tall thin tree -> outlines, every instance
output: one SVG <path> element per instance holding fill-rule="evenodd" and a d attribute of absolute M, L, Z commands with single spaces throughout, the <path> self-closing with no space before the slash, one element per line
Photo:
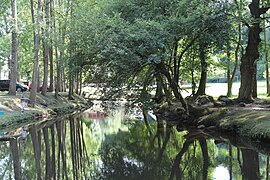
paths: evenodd
<path fill-rule="evenodd" d="M 42 0 L 38 0 L 38 5 L 37 18 L 37 22 L 35 19 L 34 7 L 34 3 L 33 0 L 31 0 L 31 8 L 32 22 L 34 26 L 34 65 L 33 70 L 32 83 L 33 87 L 31 88 L 30 97 L 30 106 L 33 107 L 35 106 L 36 96 L 37 92 L 38 78 L 38 72 L 39 62 L 40 56 L 39 58 L 40 52 L 40 24 L 42 21 L 41 15 L 42 11 Z"/>
<path fill-rule="evenodd" d="M 49 70 L 50 74 L 50 80 L 49 84 L 50 83 L 48 91 L 51 92 L 53 91 L 54 87 L 54 73 L 53 75 L 54 67 L 54 59 L 53 52 L 54 54 L 53 47 L 52 37 L 50 34 L 50 44 L 49 51 L 50 71 Z M 54 21 L 55 23 L 54 16 L 54 0 L 50 0 L 50 8 L 49 6 L 50 12 L 50 33 L 53 33 L 54 29 Z"/>
<path fill-rule="evenodd" d="M 18 44 L 17 25 L 17 4 L 16 0 L 11 0 L 12 16 L 12 56 L 10 64 L 10 78 L 9 91 L 9 95 L 16 95 L 16 91 L 17 73 L 17 64 L 18 60 L 17 51 Z"/>
<path fill-rule="evenodd" d="M 48 79 L 48 70 L 49 52 L 48 35 L 49 35 L 48 31 L 50 28 L 49 14 L 50 10 L 50 4 L 49 0 L 45 0 L 45 20 L 46 24 L 44 28 L 42 28 L 42 32 L 43 50 L 43 64 L 44 68 L 43 77 L 42 94 L 42 95 L 46 96 L 47 91 Z"/>

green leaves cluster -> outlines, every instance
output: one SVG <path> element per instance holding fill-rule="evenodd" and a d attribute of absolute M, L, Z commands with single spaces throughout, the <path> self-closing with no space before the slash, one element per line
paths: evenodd
<path fill-rule="evenodd" d="M 172 68 L 181 68 L 180 78 L 190 77 L 189 70 L 190 54 L 193 53 L 193 59 L 198 59 L 198 53 L 199 43 L 203 43 L 206 52 L 210 53 L 215 49 L 221 48 L 224 44 L 227 38 L 230 38 L 231 21 L 227 12 L 231 6 L 223 1 L 172 1 L 137 1 L 131 0 L 125 1 L 121 0 L 113 1 L 104 0 L 98 2 L 90 1 L 78 2 L 74 8 L 74 12 L 73 17 L 70 22 L 71 27 L 70 31 L 73 41 L 70 41 L 71 46 L 77 50 L 71 56 L 72 61 L 80 59 L 84 71 L 86 82 L 95 82 L 98 78 L 100 82 L 106 82 L 112 86 L 119 87 L 129 82 L 136 84 L 144 84 L 148 77 L 153 80 L 154 72 L 153 63 L 165 63 L 167 69 L 173 75 Z M 193 44 L 189 54 L 185 53 L 183 57 L 179 55 L 189 43 Z M 184 66 L 172 63 L 173 53 L 180 59 Z M 178 45 L 177 52 L 172 52 L 176 42 Z M 143 69 L 148 69 L 149 75 L 140 72 L 147 72 Z M 192 70 L 195 67 L 200 68 L 196 65 L 191 67 Z"/>

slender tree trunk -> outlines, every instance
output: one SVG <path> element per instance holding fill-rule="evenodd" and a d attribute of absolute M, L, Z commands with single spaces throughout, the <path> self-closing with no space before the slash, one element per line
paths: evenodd
<path fill-rule="evenodd" d="M 229 172 L 230 180 L 233 180 L 233 165 L 232 161 L 233 157 L 232 152 L 232 146 L 233 145 L 229 144 Z"/>
<path fill-rule="evenodd" d="M 84 177 L 87 177 L 86 172 L 87 174 L 86 170 L 87 165 L 89 168 L 90 163 L 88 154 L 85 141 L 84 137 L 85 137 L 84 135 L 84 131 L 82 118 L 80 115 L 80 130 L 81 136 L 83 156 L 83 165 L 82 169 L 83 171 Z"/>
<path fill-rule="evenodd" d="M 269 180 L 269 156 L 267 156 L 266 161 L 266 180 Z"/>
<path fill-rule="evenodd" d="M 43 128 L 43 132 L 45 145 L 46 157 L 45 155 L 46 163 L 46 168 L 45 175 L 45 179 L 51 179 L 52 175 L 51 168 L 51 163 L 50 150 L 51 152 L 50 148 L 49 137 L 48 132 L 48 128 Z"/>
<path fill-rule="evenodd" d="M 56 64 L 57 74 L 56 78 L 55 91 L 55 97 L 57 100 L 58 96 L 60 89 L 60 66 L 59 68 L 60 64 L 59 60 L 56 60 Z"/>
<path fill-rule="evenodd" d="M 66 150 L 66 122 L 65 124 L 63 120 L 61 123 L 62 123 L 62 129 L 61 127 L 62 135 L 61 151 L 62 160 L 63 168 L 62 178 L 63 177 L 62 179 L 66 179 L 67 180 L 68 178 L 67 169 L 67 165 Z"/>
<path fill-rule="evenodd" d="M 19 158 L 19 154 L 18 143 L 17 139 L 14 139 L 10 140 L 10 148 L 12 149 L 10 149 L 12 153 L 13 165 L 14 172 L 15 178 L 16 180 L 20 180 L 22 179 L 21 176 L 21 166 Z"/>
<path fill-rule="evenodd" d="M 76 67 L 76 72 L 75 83 L 76 87 L 75 85 L 75 90 L 76 94 L 79 94 L 79 81 L 80 83 L 79 78 L 79 71 Z"/>
<path fill-rule="evenodd" d="M 194 75 L 194 71 L 192 69 L 191 73 L 192 83 L 191 82 L 192 86 L 192 95 L 194 96 L 196 92 L 196 84 Z"/>
<path fill-rule="evenodd" d="M 72 163 L 73 175 L 73 179 L 77 179 L 77 170 L 76 166 L 77 168 L 75 153 L 76 153 L 75 148 L 76 141 L 75 138 L 75 128 L 74 121 L 70 115 L 69 122 L 70 120 L 70 133 L 71 147 Z"/>
<path fill-rule="evenodd" d="M 239 53 L 240 45 L 242 37 L 241 34 L 241 25 L 238 26 L 238 31 L 239 33 L 237 45 L 235 49 L 234 56 L 234 67 L 232 73 L 230 77 L 228 77 L 228 90 L 227 95 L 228 97 L 232 96 L 232 88 L 235 77 L 238 67 L 239 57 L 238 59 L 239 54 L 238 56 Z"/>
<path fill-rule="evenodd" d="M 205 45 L 204 43 L 200 43 L 200 54 L 201 70 L 201 74 L 199 86 L 197 91 L 195 95 L 195 96 L 204 95 L 205 95 L 206 84 L 207 72 L 207 65 L 208 67 L 206 60 Z"/>
<path fill-rule="evenodd" d="M 30 94 L 30 106 L 33 107 L 35 106 L 36 96 L 37 92 L 38 80 L 38 72 L 39 62 L 40 56 L 39 58 L 40 50 L 40 23 L 42 22 L 41 18 L 42 8 L 42 0 L 38 0 L 38 6 L 37 23 L 35 20 L 34 8 L 34 4 L 33 0 L 31 0 L 31 6 L 32 22 L 35 27 L 36 24 L 37 28 L 35 29 L 34 30 L 34 63 L 32 81 L 32 86 Z"/>
<path fill-rule="evenodd" d="M 55 50 L 56 62 L 55 60 L 56 66 L 56 76 L 55 80 L 56 78 L 55 87 L 55 98 L 57 99 L 58 97 L 60 85 L 60 64 L 59 60 L 60 62 L 58 55 L 58 50 L 56 46 Z M 53 23 L 54 31 L 55 35 L 57 33 L 56 24 L 56 18 L 54 14 L 53 19 Z M 61 34 L 60 32 L 59 34 Z"/>
<path fill-rule="evenodd" d="M 178 39 L 175 39 L 173 51 L 173 62 L 174 66 L 172 67 L 174 67 L 173 74 L 173 78 L 177 83 L 178 81 L 176 80 L 180 79 L 176 76 L 178 76 L 177 72 L 178 68 L 177 59 L 178 45 Z"/>
<path fill-rule="evenodd" d="M 54 65 L 53 46 L 52 38 L 50 35 L 50 42 L 49 55 L 50 59 L 49 57 L 50 63 L 50 85 L 48 91 L 51 92 L 54 90 Z M 54 0 L 51 0 L 50 3 L 50 20 L 51 18 L 50 25 L 50 31 L 51 33 L 54 32 L 55 24 L 54 26 L 55 22 L 54 11 Z"/>
<path fill-rule="evenodd" d="M 82 92 L 82 83 L 83 85 L 82 74 L 83 74 L 82 70 L 80 70 L 79 75 L 79 82 L 80 80 L 79 85 L 79 93 L 81 96 Z"/>
<path fill-rule="evenodd" d="M 16 95 L 16 91 L 17 73 L 17 60 L 18 62 L 17 53 L 18 40 L 17 29 L 17 5 L 16 0 L 11 0 L 12 16 L 12 56 L 10 64 L 10 78 L 9 91 L 9 95 Z"/>
<path fill-rule="evenodd" d="M 32 138 L 33 148 L 34 149 L 35 161 L 37 173 L 37 178 L 38 180 L 42 180 L 42 174 L 41 161 L 41 157 L 40 155 L 41 151 L 39 143 L 37 130 L 35 125 L 33 125 L 30 129 L 30 133 Z"/>
<path fill-rule="evenodd" d="M 56 180 L 54 179 L 56 179 L 56 165 L 55 167 L 56 163 L 56 155 L 55 151 L 56 153 L 55 144 L 55 128 L 54 124 L 53 124 L 50 129 L 51 131 L 51 142 L 52 142 L 51 144 L 52 148 L 52 152 L 51 165 L 52 177 L 51 175 L 52 179 Z"/>
<path fill-rule="evenodd" d="M 158 73 L 157 72 L 155 76 L 156 78 L 156 86 L 157 84 L 155 96 L 154 98 L 156 103 L 161 103 L 164 95 L 163 90 L 162 86 L 163 87 L 162 79 L 160 78 L 162 78 L 160 74 Z"/>
<path fill-rule="evenodd" d="M 43 46 L 43 59 L 44 65 L 43 63 L 44 68 L 43 77 L 42 91 L 42 95 L 46 96 L 48 83 L 48 71 L 49 53 L 49 45 L 48 40 L 49 34 L 48 32 L 50 28 L 50 19 L 49 21 L 50 14 L 49 16 L 50 8 L 50 4 L 49 0 L 45 0 L 45 20 L 46 24 L 45 28 L 42 28 L 42 32 L 43 38 L 42 36 Z"/>
<path fill-rule="evenodd" d="M 62 145 L 61 147 L 62 141 L 62 133 L 61 128 L 62 130 L 61 121 L 59 121 L 57 122 L 56 123 L 57 136 L 58 142 L 58 150 L 57 154 L 58 152 L 57 157 L 58 161 L 57 168 L 57 179 L 60 179 L 61 175 L 61 160 L 60 162 L 61 155 L 61 151 Z"/>
<path fill-rule="evenodd" d="M 234 68 L 232 72 L 231 76 L 229 76 L 227 77 L 228 81 L 228 87 L 227 96 L 230 97 L 232 96 L 232 88 L 236 73 L 238 68 L 239 58 L 239 53 L 242 37 L 242 27 L 241 23 L 243 22 L 239 22 L 238 27 L 238 38 L 236 47 L 234 53 Z M 239 3 L 238 10 L 238 14 L 239 18 L 241 16 L 242 6 L 243 3 L 242 0 Z"/>
<path fill-rule="evenodd" d="M 267 35 L 266 22 L 265 22 L 266 20 L 263 21 L 264 37 L 264 44 L 265 58 L 265 62 L 266 78 L 266 82 L 267 92 L 266 92 L 269 97 L 270 95 L 270 91 L 269 76 L 269 70 L 268 55 L 268 51 L 269 53 L 267 42 Z M 265 18 L 265 15 L 262 16 Z"/>
<path fill-rule="evenodd" d="M 209 159 L 208 150 L 206 139 L 203 139 L 199 140 L 199 142 L 201 147 L 204 160 L 203 163 L 204 161 L 203 166 L 203 175 L 202 179 L 205 180 L 207 180 L 208 174 L 208 170 L 210 163 Z"/>
<path fill-rule="evenodd" d="M 194 73 L 195 69 L 194 71 L 195 67 L 194 69 L 195 65 L 195 57 L 194 53 L 195 49 L 193 45 L 191 52 L 190 50 L 190 58 L 192 62 L 192 67 L 194 67 L 190 69 L 191 73 L 191 77 L 192 81 L 191 80 L 192 90 L 192 96 L 195 96 L 196 92 L 196 83 L 194 74 L 195 72 Z"/>
<path fill-rule="evenodd" d="M 227 44 L 227 51 L 226 49 L 227 53 L 226 52 L 227 56 L 227 95 L 228 97 L 232 96 L 232 82 L 230 76 L 231 78 L 231 59 L 230 54 L 231 56 L 230 49 L 231 47 L 229 41 Z"/>
<path fill-rule="evenodd" d="M 69 84 L 69 88 L 68 97 L 70 99 L 72 99 L 73 92 L 74 88 L 74 82 L 73 75 L 71 74 L 69 74 L 69 82 L 68 80 Z"/>

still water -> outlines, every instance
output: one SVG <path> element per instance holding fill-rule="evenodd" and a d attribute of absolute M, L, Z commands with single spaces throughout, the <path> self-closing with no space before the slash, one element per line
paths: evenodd
<path fill-rule="evenodd" d="M 196 130 L 188 131 L 178 131 L 176 127 L 169 124 L 159 125 L 158 129 L 156 123 L 151 123 L 149 128 L 146 127 L 143 121 L 133 120 L 121 111 L 117 111 L 105 117 L 104 114 L 90 112 L 80 113 L 56 119 L 26 125 L 10 132 L 2 132 L 0 133 L 12 135 L 15 137 L 10 139 L 7 138 L 0 142 L 0 179 L 21 179 L 25 180 L 46 179 L 72 179 L 81 180 L 85 179 L 94 180 L 98 179 L 121 180 L 137 179 L 144 180 L 162 180 L 173 179 L 196 180 L 216 179 L 220 180 L 239 179 L 248 179 L 252 180 L 261 179 L 268 179 L 269 173 L 269 159 L 270 147 L 257 142 L 253 142 L 247 139 L 232 138 L 211 132 L 204 132 Z"/>

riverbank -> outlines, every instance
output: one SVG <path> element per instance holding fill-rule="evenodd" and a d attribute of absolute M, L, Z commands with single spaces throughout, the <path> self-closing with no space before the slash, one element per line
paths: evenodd
<path fill-rule="evenodd" d="M 247 137 L 258 140 L 270 140 L 270 106 L 269 102 L 265 99 L 256 99 L 254 103 L 248 104 L 243 107 L 236 105 L 220 108 L 211 107 L 208 109 L 209 113 L 199 118 L 194 120 L 193 124 L 200 129 L 210 129 L 222 132 L 228 133 L 232 133 L 238 136 L 242 136 Z"/>
<path fill-rule="evenodd" d="M 238 135 L 260 140 L 270 139 L 270 103 L 265 99 L 257 99 L 253 104 L 247 104 L 243 107 L 236 105 L 224 107 L 215 107 L 214 105 L 204 106 L 201 107 L 195 111 L 191 112 L 192 115 L 196 114 L 192 121 L 189 120 L 183 123 L 186 126 L 192 126 L 202 130 L 213 130 L 228 133 L 232 133 Z M 37 121 L 41 119 L 48 118 L 52 116 L 70 113 L 76 110 L 89 108 L 93 105 L 91 102 L 77 95 L 73 95 L 73 100 L 68 100 L 68 93 L 59 93 L 58 99 L 55 99 L 54 94 L 48 92 L 46 98 L 39 93 L 37 95 L 37 100 L 35 108 L 27 107 L 22 115 L 21 110 L 20 92 L 15 96 L 8 96 L 6 93 L 0 92 L 0 130 L 3 129 L 8 130 L 28 123 Z M 169 119 L 176 117 L 173 112 L 167 110 L 165 114 L 167 114 Z M 30 93 L 26 92 L 26 97 L 29 98 Z M 176 111 L 179 112 L 179 108 L 176 107 Z"/>
<path fill-rule="evenodd" d="M 0 129 L 11 129 L 15 127 L 19 124 L 23 124 L 36 121 L 42 118 L 48 118 L 52 116 L 70 113 L 76 110 L 82 109 L 86 109 L 86 108 L 91 106 L 91 103 L 81 97 L 77 95 L 73 95 L 72 100 L 68 100 L 68 93 L 64 92 L 59 94 L 58 98 L 55 100 L 55 94 L 48 92 L 46 97 L 38 93 L 36 100 L 36 104 L 34 108 L 26 106 L 24 113 L 21 113 L 21 107 L 20 92 L 15 96 L 10 96 L 5 93 L 1 92 L 0 97 Z M 27 92 L 25 96 L 29 99 L 30 93 L 31 92 Z"/>

